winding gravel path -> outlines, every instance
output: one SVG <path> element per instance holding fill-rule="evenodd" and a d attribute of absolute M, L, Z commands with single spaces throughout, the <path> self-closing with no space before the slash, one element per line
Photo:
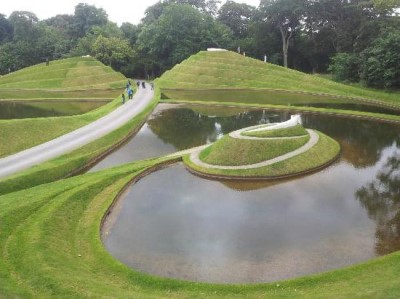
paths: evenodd
<path fill-rule="evenodd" d="M 104 136 L 122 126 L 145 109 L 152 100 L 154 93 L 148 84 L 146 84 L 147 88 L 139 88 L 135 94 L 133 100 L 129 100 L 124 104 L 105 116 L 83 127 L 45 143 L 39 145 L 4 158 L 0 159 L 0 178 L 8 176 L 27 169 L 31 167 L 72 151 L 81 147 L 95 140 Z"/>

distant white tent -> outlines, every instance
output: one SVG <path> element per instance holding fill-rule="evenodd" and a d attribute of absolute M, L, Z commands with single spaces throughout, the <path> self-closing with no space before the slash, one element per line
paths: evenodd
<path fill-rule="evenodd" d="M 218 48 L 207 48 L 207 51 L 227 51 L 229 50 Z"/>

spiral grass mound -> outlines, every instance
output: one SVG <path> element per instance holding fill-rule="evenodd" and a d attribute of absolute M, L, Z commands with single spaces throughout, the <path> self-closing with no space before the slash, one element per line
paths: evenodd
<path fill-rule="evenodd" d="M 272 179 L 288 177 L 303 174 L 321 169 L 335 161 L 340 152 L 340 146 L 335 140 L 320 132 L 304 128 L 301 124 L 300 116 L 296 115 L 288 121 L 282 123 L 262 125 L 246 128 L 232 132 L 211 145 L 193 152 L 184 158 L 185 163 L 191 171 L 204 176 L 237 179 Z"/>

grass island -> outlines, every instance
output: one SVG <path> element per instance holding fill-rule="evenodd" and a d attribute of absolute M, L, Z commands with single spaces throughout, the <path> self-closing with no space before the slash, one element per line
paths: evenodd
<path fill-rule="evenodd" d="M 184 158 L 187 167 L 193 172 L 203 176 L 228 179 L 271 179 L 284 178 L 307 173 L 321 169 L 327 166 L 337 158 L 340 152 L 340 145 L 335 140 L 320 132 L 303 128 L 300 123 L 300 115 L 294 115 L 291 119 L 283 123 L 259 125 L 232 132 L 210 145 L 193 152 Z"/>

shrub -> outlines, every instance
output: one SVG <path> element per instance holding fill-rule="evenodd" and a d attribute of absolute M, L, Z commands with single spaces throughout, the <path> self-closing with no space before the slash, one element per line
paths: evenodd
<path fill-rule="evenodd" d="M 365 83 L 368 86 L 380 88 L 400 88 L 400 33 L 396 32 L 391 32 L 385 36 L 375 40 L 370 47 L 366 48 L 362 53 L 362 59 L 361 78 Z"/>
<path fill-rule="evenodd" d="M 329 67 L 329 71 L 331 71 L 335 80 L 339 81 L 343 81 L 356 82 L 360 81 L 360 59 L 357 54 L 347 53 L 337 53 L 332 59 L 331 65 Z"/>

